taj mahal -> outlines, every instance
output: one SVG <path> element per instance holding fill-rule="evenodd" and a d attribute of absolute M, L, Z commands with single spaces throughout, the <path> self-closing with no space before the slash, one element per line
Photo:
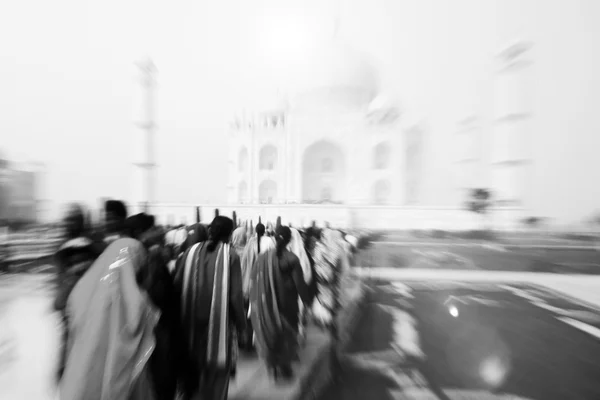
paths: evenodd
<path fill-rule="evenodd" d="M 494 83 L 492 115 L 485 130 L 477 112 L 458 115 L 450 131 L 444 133 L 452 144 L 448 149 L 451 160 L 445 164 L 431 158 L 430 146 L 435 137 L 429 126 L 429 119 L 436 116 L 420 113 L 397 101 L 396 95 L 380 85 L 377 69 L 363 53 L 334 35 L 330 40 L 321 41 L 301 66 L 300 79 L 272 94 L 272 101 L 248 107 L 233 116 L 227 129 L 228 153 L 227 204 L 214 205 L 227 213 L 235 210 L 243 217 L 257 220 L 259 215 L 269 219 L 282 215 L 291 222 L 306 223 L 309 214 L 318 220 L 334 221 L 340 225 L 363 224 L 379 219 L 382 227 L 441 227 L 476 226 L 481 222 L 463 207 L 470 189 L 488 186 L 494 193 L 497 228 L 513 228 L 526 214 L 531 161 L 527 128 L 531 118 L 527 81 L 532 43 L 521 40 L 510 43 L 496 55 L 490 81 Z M 153 187 L 152 122 L 141 124 L 137 160 L 134 164 L 134 205 L 151 204 L 154 213 L 166 220 L 169 215 L 188 220 L 193 217 L 193 207 L 152 204 Z M 436 175 L 451 176 L 439 196 L 447 206 L 428 207 L 422 183 Z M 426 168 L 435 164 L 437 169 Z"/>
<path fill-rule="evenodd" d="M 236 115 L 229 127 L 228 204 L 246 207 L 297 205 L 336 205 L 353 209 L 354 215 L 377 215 L 377 207 L 404 222 L 411 215 L 421 215 L 448 226 L 471 219 L 461 206 L 470 188 L 478 187 L 481 169 L 488 171 L 498 206 L 498 215 L 506 219 L 505 224 L 513 226 L 524 213 L 531 160 L 527 151 L 528 137 L 522 133 L 529 120 L 526 77 L 530 44 L 523 41 L 514 42 L 498 53 L 494 84 L 500 88 L 496 93 L 494 126 L 490 137 L 482 139 L 480 123 L 476 115 L 467 115 L 457 119 L 453 134 L 452 162 L 442 167 L 452 171 L 452 192 L 457 204 L 443 210 L 423 209 L 422 189 L 428 130 L 427 117 L 403 107 L 379 85 L 377 70 L 362 53 L 335 38 L 321 46 L 311 59 L 314 63 L 303 66 L 307 79 L 288 92 L 274 96 L 272 103 L 260 109 L 245 110 Z M 491 152 L 484 152 L 485 144 L 492 148 Z"/>
<path fill-rule="evenodd" d="M 333 42 L 321 49 L 314 66 L 308 66 L 306 74 L 312 78 L 311 82 L 303 86 L 302 91 L 289 96 L 281 95 L 266 109 L 240 115 L 234 119 L 229 133 L 230 143 L 228 199 L 230 203 L 251 204 L 314 204 L 318 203 L 400 205 L 418 203 L 420 152 L 423 130 L 417 121 L 409 121 L 397 104 L 389 101 L 379 90 L 376 70 L 358 53 L 340 43 Z"/>

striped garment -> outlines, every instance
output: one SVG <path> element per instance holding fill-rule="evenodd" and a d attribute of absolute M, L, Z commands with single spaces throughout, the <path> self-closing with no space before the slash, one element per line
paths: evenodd
<path fill-rule="evenodd" d="M 296 357 L 297 351 L 298 336 L 296 330 L 280 312 L 276 294 L 281 272 L 275 250 L 269 250 L 268 252 L 259 256 L 257 262 L 257 267 L 253 270 L 251 294 L 250 293 L 252 323 L 255 330 L 256 347 L 259 355 L 270 367 L 288 363 Z"/>
<path fill-rule="evenodd" d="M 206 360 L 197 360 L 200 365 L 206 365 L 212 368 L 225 369 L 229 366 L 235 366 L 237 346 L 230 346 L 230 335 L 235 334 L 233 327 L 229 322 L 229 300 L 231 248 L 229 244 L 219 244 L 217 250 L 217 256 L 214 274 L 213 286 L 208 325 Z M 196 331 L 195 320 L 197 307 L 203 306 L 198 301 L 199 291 L 203 286 L 203 275 L 198 266 L 203 264 L 203 259 L 206 255 L 205 242 L 195 244 L 184 254 L 183 259 L 184 266 L 181 305 L 183 323 L 188 339 L 188 347 L 193 353 L 204 354 L 202 350 L 197 348 L 198 344 L 195 339 L 202 333 Z"/>

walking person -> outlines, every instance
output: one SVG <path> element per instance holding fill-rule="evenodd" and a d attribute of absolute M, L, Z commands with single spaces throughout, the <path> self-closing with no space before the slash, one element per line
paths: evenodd
<path fill-rule="evenodd" d="M 64 224 L 67 237 L 66 242 L 62 244 L 55 254 L 55 263 L 58 269 L 57 280 L 57 290 L 53 308 L 61 314 L 62 326 L 62 342 L 56 378 L 60 381 L 62 377 L 66 363 L 67 347 L 69 332 L 69 320 L 67 310 L 67 302 L 75 285 L 88 270 L 99 255 L 102 249 L 98 249 L 93 241 L 87 237 L 85 230 L 85 214 L 82 208 L 76 204 L 70 205 L 64 220 Z"/>
<path fill-rule="evenodd" d="M 176 285 L 181 296 L 181 322 L 184 338 L 185 351 L 181 353 L 181 377 L 183 395 L 184 399 L 221 400 L 227 399 L 230 377 L 234 375 L 237 361 L 237 334 L 244 331 L 246 321 L 244 313 L 241 270 L 239 257 L 229 244 L 233 229 L 233 221 L 227 217 L 217 216 L 211 224 L 208 241 L 194 244 L 179 261 L 181 265 L 176 276 Z"/>
<path fill-rule="evenodd" d="M 314 247 L 315 280 L 317 291 L 316 298 L 313 304 L 312 311 L 316 321 L 324 328 L 328 330 L 332 339 L 331 362 L 334 375 L 340 377 L 334 372 L 341 370 L 338 352 L 339 335 L 337 323 L 337 317 L 341 307 L 341 284 L 346 265 L 344 258 L 346 257 L 345 250 L 342 243 L 343 238 L 340 232 L 330 229 L 324 229 Z"/>
<path fill-rule="evenodd" d="M 287 247 L 289 251 L 290 251 L 298 257 L 302 270 L 304 279 L 307 285 L 310 287 L 313 279 L 311 264 L 304 246 L 304 242 L 298 230 L 293 228 L 289 228 L 291 232 L 291 240 Z M 308 312 L 309 308 L 305 306 L 305 303 L 299 299 L 299 311 L 300 315 L 299 326 L 299 338 L 302 344 L 305 342 L 305 330 L 308 318 Z M 307 304 L 308 306 L 312 301 L 312 296 Z M 313 289 L 310 294 L 314 293 Z"/>
<path fill-rule="evenodd" d="M 176 394 L 177 384 L 177 355 L 179 350 L 177 346 L 181 344 L 179 328 L 179 304 L 172 278 L 167 266 L 168 261 L 163 252 L 162 243 L 162 231 L 156 228 L 154 218 L 149 215 L 142 213 L 128 218 L 127 223 L 131 236 L 141 242 L 147 250 L 148 256 L 146 265 L 138 271 L 137 280 L 140 286 L 148 295 L 153 304 L 160 312 L 160 318 L 154 330 L 156 345 L 149 362 L 150 377 L 159 400 L 173 400 Z"/>
<path fill-rule="evenodd" d="M 250 299 L 250 290 L 252 279 L 252 275 L 259 255 L 265 253 L 270 250 L 275 248 L 275 242 L 272 237 L 265 236 L 266 230 L 263 224 L 259 222 L 256 227 L 255 231 L 255 235 L 250 238 L 245 247 L 241 261 L 243 281 L 244 305 L 247 318 L 247 324 L 242 341 L 245 345 L 245 349 L 250 352 L 253 348 L 253 340 L 254 334 L 252 326 Z"/>
<path fill-rule="evenodd" d="M 67 309 L 69 316 L 69 343 L 65 371 L 59 387 L 61 400 L 155 400 L 148 362 L 155 347 L 154 331 L 159 319 L 159 313 L 137 282 L 136 275 L 146 262 L 147 253 L 139 241 L 129 238 L 120 238 L 111 243 L 75 286 L 68 300 Z"/>
<path fill-rule="evenodd" d="M 276 236 L 277 244 L 276 248 L 260 255 L 257 261 L 257 267 L 253 270 L 251 295 L 252 321 L 255 328 L 258 354 L 265 362 L 272 375 L 277 379 L 281 378 L 287 380 L 293 378 L 292 361 L 296 359 L 298 354 L 299 298 L 304 302 L 308 302 L 310 298 L 309 289 L 305 282 L 300 261 L 296 255 L 287 249 L 292 237 L 290 227 L 281 227 Z"/>

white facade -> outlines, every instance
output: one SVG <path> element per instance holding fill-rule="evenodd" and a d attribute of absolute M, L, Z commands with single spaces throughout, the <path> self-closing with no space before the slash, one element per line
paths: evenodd
<path fill-rule="evenodd" d="M 351 205 L 370 204 L 403 205 L 417 198 L 422 129 L 413 124 L 407 124 L 398 106 L 379 94 L 376 71 L 358 54 L 339 43 L 332 43 L 320 54 L 328 54 L 317 59 L 321 65 L 307 67 L 315 80 L 289 91 L 287 99 L 279 98 L 271 108 L 241 115 L 234 119 L 229 134 L 230 140 L 228 200 L 230 204 L 281 204 L 342 203 Z"/>

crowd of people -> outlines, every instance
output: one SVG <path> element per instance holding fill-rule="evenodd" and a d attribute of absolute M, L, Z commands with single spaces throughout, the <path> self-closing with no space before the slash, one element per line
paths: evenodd
<path fill-rule="evenodd" d="M 311 227 L 299 229 L 284 225 L 278 217 L 276 224 L 249 221 L 241 222 L 217 214 L 210 225 L 197 224 L 172 228 L 157 227 L 153 216 L 144 213 L 128 216 L 126 207 L 122 201 L 110 200 L 105 203 L 103 229 L 89 230 L 84 210 L 75 204 L 69 209 L 64 220 L 66 240 L 56 253 L 57 291 L 54 306 L 62 318 L 62 349 L 57 372 L 59 396 L 63 400 L 208 399 L 227 399 L 230 379 L 235 378 L 239 351 L 255 353 L 266 365 L 273 379 L 286 381 L 294 378 L 293 363 L 305 341 L 305 329 L 310 320 L 331 333 L 333 341 L 337 339 L 336 316 L 340 308 L 341 281 L 348 270 L 357 243 L 355 238 L 336 229 Z M 332 350 L 332 362 L 337 363 L 337 353 Z"/>

